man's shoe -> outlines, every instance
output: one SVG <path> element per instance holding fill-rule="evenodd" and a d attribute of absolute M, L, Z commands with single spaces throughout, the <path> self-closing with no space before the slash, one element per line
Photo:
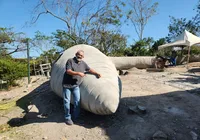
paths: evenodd
<path fill-rule="evenodd" d="M 65 120 L 65 123 L 68 125 L 73 125 L 74 124 L 72 120 L 70 118 L 69 120 Z"/>

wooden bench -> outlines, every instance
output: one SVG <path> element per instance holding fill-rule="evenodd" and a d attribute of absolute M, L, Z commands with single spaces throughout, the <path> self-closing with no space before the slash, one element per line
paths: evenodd
<path fill-rule="evenodd" d="M 51 65 L 50 63 L 45 63 L 47 64 L 40 64 L 41 71 L 42 75 L 47 76 L 49 78 L 50 77 Z"/>

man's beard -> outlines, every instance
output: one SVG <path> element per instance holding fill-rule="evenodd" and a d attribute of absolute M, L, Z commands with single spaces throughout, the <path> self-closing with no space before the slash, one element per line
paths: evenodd
<path fill-rule="evenodd" d="M 79 63 L 80 62 L 83 60 L 79 58 L 77 56 L 76 59 Z"/>

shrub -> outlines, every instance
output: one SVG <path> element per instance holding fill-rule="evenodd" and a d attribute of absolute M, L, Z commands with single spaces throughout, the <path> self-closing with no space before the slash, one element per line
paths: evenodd
<path fill-rule="evenodd" d="M 191 49 L 191 54 L 195 55 L 199 55 L 200 53 L 200 47 L 198 46 L 192 46 Z"/>
<path fill-rule="evenodd" d="M 27 75 L 27 67 L 26 63 L 18 62 L 17 62 L 12 59 L 0 59 L 0 79 L 8 81 L 8 86 L 15 85 L 15 80 L 19 79 Z"/>

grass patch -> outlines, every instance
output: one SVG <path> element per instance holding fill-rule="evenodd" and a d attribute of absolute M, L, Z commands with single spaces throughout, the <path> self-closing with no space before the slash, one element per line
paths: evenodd
<path fill-rule="evenodd" d="M 8 131 L 12 129 L 12 127 L 8 124 L 4 124 L 0 125 L 0 133 L 3 133 Z"/>
<path fill-rule="evenodd" d="M 19 100 L 19 98 L 11 100 L 12 101 L 8 101 L 0 103 L 0 111 L 3 110 L 1 111 L 6 110 L 8 110 L 14 107 L 19 106 L 21 108 L 25 109 L 28 107 L 26 106 L 30 104 L 30 99 L 27 98 L 29 97 L 23 97 L 21 98 Z"/>
<path fill-rule="evenodd" d="M 11 109 L 11 108 L 16 106 L 16 100 L 12 100 L 12 101 L 5 103 L 1 103 L 0 106 L 0 110 L 6 110 Z"/>

